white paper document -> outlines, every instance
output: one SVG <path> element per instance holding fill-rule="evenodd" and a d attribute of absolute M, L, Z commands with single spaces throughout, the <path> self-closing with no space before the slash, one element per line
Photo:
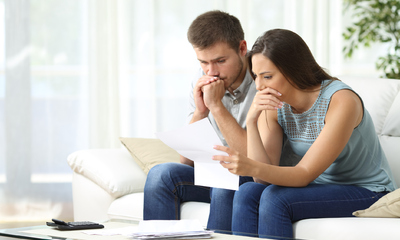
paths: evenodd
<path fill-rule="evenodd" d="M 213 232 L 204 230 L 198 220 L 147 220 L 145 221 L 140 221 L 137 232 L 132 234 L 133 239 L 149 240 L 152 239 L 192 239 L 207 238 L 211 238 Z"/>
<path fill-rule="evenodd" d="M 120 227 L 115 228 L 111 227 L 109 223 L 105 224 L 105 229 L 93 230 L 88 230 L 82 231 L 80 232 L 88 235 L 109 236 L 121 235 L 126 236 L 132 239 L 144 240 L 163 239 L 195 239 L 212 238 L 213 231 L 205 231 L 198 220 L 152 220 L 140 221 L 138 225 L 133 224 L 132 226 Z"/>
<path fill-rule="evenodd" d="M 81 232 L 90 235 L 109 236 L 119 235 L 130 236 L 133 234 L 138 232 L 138 225 L 134 225 L 136 226 L 131 226 L 119 228 L 104 229 L 96 230 L 87 230 Z"/>
<path fill-rule="evenodd" d="M 167 145 L 177 151 L 178 153 L 187 158 L 194 161 L 195 167 L 195 185 L 229 189 L 234 190 L 238 190 L 239 184 L 239 176 L 231 173 L 220 165 L 219 161 L 212 160 L 212 156 L 217 155 L 228 155 L 224 152 L 213 149 L 213 145 L 223 145 L 217 134 L 208 119 L 206 118 L 178 129 L 170 131 L 156 133 L 156 136 Z"/>

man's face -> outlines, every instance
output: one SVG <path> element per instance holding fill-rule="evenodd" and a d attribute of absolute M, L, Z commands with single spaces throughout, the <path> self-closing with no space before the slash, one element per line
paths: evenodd
<path fill-rule="evenodd" d="M 235 50 L 230 47 L 227 43 L 221 42 L 215 44 L 205 49 L 194 48 L 194 49 L 203 71 L 208 75 L 218 77 L 225 82 L 225 89 L 229 90 L 233 90 L 240 86 L 243 80 L 245 74 L 244 57 L 246 53 L 246 45 L 244 40 L 244 52 Z M 243 43 L 240 48 L 243 48 Z"/>

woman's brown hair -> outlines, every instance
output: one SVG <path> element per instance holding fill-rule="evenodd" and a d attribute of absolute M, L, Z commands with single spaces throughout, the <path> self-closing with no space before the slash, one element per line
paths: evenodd
<path fill-rule="evenodd" d="M 336 78 L 331 76 L 316 62 L 309 48 L 302 38 L 297 34 L 289 30 L 281 29 L 274 29 L 266 32 L 256 40 L 251 50 L 247 54 L 250 71 L 252 67 L 251 59 L 254 54 L 260 53 L 272 61 L 279 70 L 293 86 L 299 89 L 306 90 L 318 85 L 324 80 L 339 80 Z"/>

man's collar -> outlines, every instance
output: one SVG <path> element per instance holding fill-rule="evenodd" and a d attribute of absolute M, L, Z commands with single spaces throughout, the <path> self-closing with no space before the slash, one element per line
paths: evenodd
<path fill-rule="evenodd" d="M 246 69 L 246 74 L 240 86 L 232 92 L 236 95 L 242 93 L 246 93 L 249 87 L 249 85 L 251 85 L 253 81 L 253 77 L 252 79 L 250 72 Z"/>

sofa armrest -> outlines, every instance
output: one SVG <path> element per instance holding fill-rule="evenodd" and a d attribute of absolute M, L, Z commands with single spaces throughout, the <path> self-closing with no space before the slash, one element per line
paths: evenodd
<path fill-rule="evenodd" d="M 130 193 L 141 192 L 143 191 L 146 178 L 146 175 L 143 171 L 137 164 L 127 150 L 123 148 L 119 149 L 93 149 L 77 151 L 68 156 L 68 163 L 74 172 L 83 176 L 92 181 L 103 189 L 113 197 L 116 198 L 123 196 Z"/>
<path fill-rule="evenodd" d="M 109 220 L 108 211 L 109 207 L 116 198 L 115 198 L 98 185 L 84 176 L 73 171 L 72 191 L 73 195 L 73 205 L 74 221 L 86 221 L 103 222 Z"/>

